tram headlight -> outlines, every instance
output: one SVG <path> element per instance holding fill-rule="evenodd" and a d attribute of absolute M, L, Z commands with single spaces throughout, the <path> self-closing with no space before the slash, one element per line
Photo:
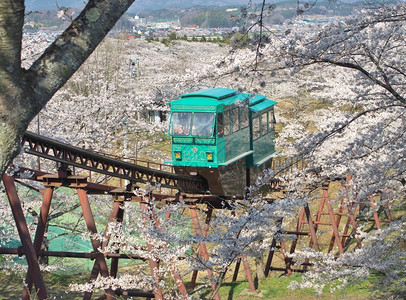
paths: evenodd
<path fill-rule="evenodd" d="M 175 151 L 175 159 L 178 160 L 182 160 L 182 155 L 181 151 Z"/>
<path fill-rule="evenodd" d="M 212 162 L 213 160 L 213 153 L 211 152 L 206 152 L 206 155 L 207 161 Z"/>

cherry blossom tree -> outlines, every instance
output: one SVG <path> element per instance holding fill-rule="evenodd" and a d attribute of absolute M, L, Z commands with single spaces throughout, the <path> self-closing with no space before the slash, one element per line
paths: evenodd
<path fill-rule="evenodd" d="M 377 206 L 389 204 L 393 207 L 403 204 L 405 163 L 404 156 L 404 82 L 405 74 L 403 59 L 406 48 L 404 42 L 405 4 L 374 7 L 357 15 L 322 25 L 293 25 L 278 32 L 266 31 L 261 14 L 267 6 L 265 0 L 259 13 L 249 15 L 252 20 L 257 20 L 249 29 L 257 31 L 247 37 L 252 49 L 238 46 L 233 48 L 210 45 L 223 55 L 212 59 L 206 54 L 198 55 L 187 42 L 178 41 L 166 46 L 160 43 L 153 43 L 137 48 L 136 53 L 131 53 L 136 46 L 117 47 L 119 55 L 111 56 L 101 48 L 79 71 L 77 79 L 73 77 L 64 90 L 55 95 L 55 106 L 50 101 L 41 118 L 45 134 L 49 131 L 55 116 L 61 116 L 73 106 L 84 104 L 88 111 L 83 115 L 73 113 L 64 116 L 72 129 L 71 142 L 100 149 L 112 148 L 132 132 L 138 132 L 151 126 L 138 124 L 144 110 L 161 109 L 159 101 L 165 102 L 179 94 L 207 86 L 222 86 L 259 92 L 275 98 L 293 98 L 304 107 L 310 99 L 318 99 L 324 106 L 304 114 L 298 109 L 289 115 L 278 114 L 276 119 L 285 126 L 278 136 L 278 145 L 287 157 L 296 156 L 306 161 L 308 169 L 289 174 L 267 172 L 258 184 L 263 185 L 275 176 L 285 180 L 286 189 L 290 191 L 281 201 L 271 202 L 252 191 L 252 198 L 230 204 L 231 210 L 218 212 L 207 237 L 191 234 L 187 230 L 162 233 L 153 223 L 141 225 L 130 220 L 110 226 L 115 239 L 109 250 L 140 252 L 139 244 L 146 240 L 159 246 L 160 252 L 142 251 L 144 257 L 156 256 L 169 267 L 161 269 L 162 276 L 170 275 L 174 260 L 190 252 L 187 269 L 209 269 L 216 272 L 219 284 L 235 258 L 245 253 L 255 256 L 268 247 L 270 239 L 278 229 L 275 222 L 293 213 L 302 205 L 311 199 L 307 187 L 320 185 L 327 179 L 348 174 L 353 175 L 347 199 L 361 203 L 373 195 L 381 194 Z M 308 278 L 320 287 L 327 281 L 339 278 L 366 278 L 372 272 L 378 272 L 391 294 L 404 294 L 404 250 L 398 246 L 404 243 L 405 220 L 401 219 L 374 234 L 358 231 L 365 247 L 344 254 L 337 258 L 312 251 L 298 253 L 296 259 L 311 257 L 318 260 L 313 272 L 308 273 Z M 187 228 L 188 218 L 164 219 L 167 211 L 159 209 L 161 224 L 163 228 Z M 97 144 L 97 140 L 86 140 L 83 136 L 98 135 L 93 116 L 106 123 L 106 128 L 98 128 L 102 134 L 115 137 L 110 141 Z M 152 277 L 142 272 L 133 276 L 136 288 L 160 285 Z M 210 260 L 203 260 L 194 251 L 197 243 L 212 243 Z M 142 57 L 136 78 L 130 72 L 129 61 L 133 56 Z M 107 284 L 123 287 L 131 281 L 129 276 L 121 281 L 101 282 L 101 287 Z M 129 203 L 125 209 L 136 215 L 141 211 Z M 57 136 L 65 137 L 68 132 L 60 125 Z M 173 214 L 187 208 L 181 205 L 171 207 Z M 130 231 L 135 225 L 140 235 L 135 238 Z M 193 65 L 183 54 L 195 55 Z M 164 52 L 170 54 L 164 64 L 162 60 Z M 319 172 L 317 177 L 311 173 L 316 167 Z M 55 42 L 50 51 L 60 45 Z M 174 287 L 164 286 L 169 292 Z M 171 281 L 161 281 L 161 286 Z M 209 47 L 202 43 L 198 47 Z M 87 286 L 74 288 L 94 288 Z M 123 232 L 121 226 L 128 228 Z"/>
<path fill-rule="evenodd" d="M 0 5 L 0 28 L 1 32 L 0 47 L 1 51 L 0 70 L 1 94 L 0 98 L 1 108 L 0 138 L 1 142 L 0 153 L 0 169 L 2 175 L 15 156 L 19 153 L 21 139 L 24 132 L 30 122 L 51 98 L 72 75 L 86 59 L 103 39 L 115 23 L 134 1 L 124 0 L 89 1 L 81 13 L 71 24 L 43 53 L 27 70 L 21 66 L 21 53 L 25 8 L 23 0 L 18 1 L 2 1 Z"/>
<path fill-rule="evenodd" d="M 297 156 L 305 160 L 309 168 L 308 172 L 301 171 L 286 177 L 286 184 L 290 190 L 301 191 L 300 196 L 306 198 L 306 187 L 321 185 L 324 180 L 347 174 L 352 174 L 350 200 L 360 204 L 380 195 L 377 207 L 389 205 L 395 210 L 402 209 L 404 202 L 405 143 L 404 128 L 405 87 L 404 53 L 406 49 L 404 41 L 405 13 L 406 6 L 402 3 L 367 7 L 354 16 L 333 20 L 326 24 L 297 24 L 285 29 L 281 35 L 262 31 L 265 27 L 261 20 L 264 10 L 252 16 L 258 29 L 252 36 L 253 51 L 250 59 L 239 64 L 239 71 L 253 76 L 265 74 L 290 80 L 297 90 L 292 93 L 305 100 L 310 98 L 324 100 L 324 107 L 305 114 L 299 113 L 292 119 L 282 119 L 286 124 L 278 137 L 278 144 L 286 156 Z M 359 236 L 364 238 L 364 247 L 345 254 L 336 259 L 331 255 L 324 256 L 319 253 L 302 254 L 321 259 L 314 272 L 308 273 L 307 278 L 322 287 L 325 282 L 339 278 L 343 279 L 366 278 L 371 274 L 376 274 L 385 284 L 392 283 L 379 290 L 383 293 L 403 295 L 405 290 L 404 281 L 404 249 L 400 246 L 404 241 L 404 217 L 375 233 L 366 234 L 359 228 Z M 309 176 L 311 169 L 319 169 L 318 176 Z M 238 51 L 232 61 L 240 60 L 243 56 Z M 368 217 L 374 208 L 370 205 L 369 210 Z M 264 80 L 265 85 L 273 79 Z"/>
<path fill-rule="evenodd" d="M 221 79 L 208 76 L 197 84 L 195 75 L 200 69 L 217 70 L 215 62 L 228 54 L 229 47 L 208 43 L 193 43 L 182 41 L 172 42 L 167 46 L 159 42 L 134 41 L 110 38 L 101 44 L 67 83 L 47 104 L 39 115 L 40 133 L 67 142 L 95 150 L 117 154 L 125 150 L 123 139 L 127 139 L 127 150 L 123 155 L 134 158 L 137 154 L 132 139 L 137 138 L 147 145 L 151 137 L 166 135 L 167 123 L 152 123 L 145 118 L 145 112 L 152 110 L 166 110 L 161 105 L 187 91 L 217 85 L 225 86 L 236 85 L 234 77 Z M 158 237 L 153 234 L 157 232 L 153 227 L 140 224 L 139 218 L 132 218 L 123 223 L 124 233 L 118 236 L 112 247 L 119 245 L 124 253 L 138 253 L 146 258 L 159 254 L 159 258 L 162 262 L 161 275 L 169 281 L 160 281 L 166 285 L 166 291 L 173 291 L 175 286 L 171 280 L 171 269 L 177 258 L 185 255 L 186 249 L 193 249 L 202 237 L 186 234 L 182 231 L 177 232 L 177 236 L 159 233 Z M 93 288 L 109 284 L 119 287 L 125 288 L 133 278 L 137 285 L 136 287 L 150 289 L 152 284 L 157 284 L 152 277 L 147 275 L 143 267 L 131 276 L 121 277 L 122 281 L 113 278 L 111 282 L 95 282 Z M 32 42 L 26 42 L 24 50 L 24 63 L 30 64 L 30 55 L 34 55 L 47 46 L 35 35 Z M 214 265 L 211 269 L 223 272 L 234 260 L 217 255 Z M 164 253 L 161 246 L 155 251 L 139 251 L 139 244 L 152 239 L 154 245 L 170 245 Z M 164 228 L 189 228 L 184 224 L 190 222 L 190 218 L 186 218 L 170 220 L 168 224 L 163 220 Z M 106 198 L 91 200 L 99 205 L 94 206 L 98 214 L 107 216 L 109 205 L 105 204 Z M 37 161 L 25 154 L 14 160 L 15 164 L 35 167 Z M 190 269 L 197 268 L 201 269 L 214 263 L 200 260 L 197 264 L 194 255 L 189 255 Z M 74 196 L 56 202 L 59 210 L 73 206 L 76 200 Z M 40 199 L 29 199 L 24 197 L 24 207 L 35 211 Z M 140 58 L 137 76 L 133 76 L 128 62 L 135 58 Z M 139 208 L 131 202 L 125 210 L 132 216 L 140 215 Z M 172 214 L 178 214 L 187 206 L 171 207 Z M 36 131 L 38 119 L 34 119 L 30 125 L 31 130 Z M 55 166 L 42 163 L 41 167 L 52 171 Z M 242 247 L 231 254 L 234 258 L 240 256 Z M 237 224 L 233 230 L 244 229 Z M 209 238 L 219 244 L 219 239 Z M 86 285 L 75 289 L 93 287 Z M 141 235 L 134 238 L 134 231 Z M 140 139 L 140 132 L 145 136 Z M 239 218 L 233 217 L 235 223 Z M 215 227 L 221 228 L 222 223 Z M 139 49 L 134 54 L 133 49 Z M 74 233 L 79 234 L 77 228 Z M 88 239 L 89 235 L 83 234 Z"/>
<path fill-rule="evenodd" d="M 191 80 L 185 80 L 184 74 L 194 73 L 201 68 L 212 66 L 217 59 L 226 55 L 228 49 L 215 44 L 192 43 L 183 41 L 173 41 L 167 46 L 159 42 L 148 42 L 144 40 L 130 40 L 118 38 L 108 38 L 98 47 L 88 60 L 46 106 L 39 114 L 40 133 L 72 144 L 102 152 L 136 158 L 154 157 L 153 150 L 165 148 L 163 142 L 168 143 L 166 136 L 167 124 L 165 119 L 168 108 L 166 104 L 188 90 L 200 88 Z M 30 124 L 30 130 L 36 132 L 38 128 L 38 118 Z M 200 86 L 207 87 L 214 83 L 210 78 L 205 82 L 200 82 Z M 33 50 L 31 45 L 24 53 L 30 54 Z M 164 158 L 168 154 L 161 151 L 160 156 Z M 154 119 L 155 114 L 161 118 Z"/>

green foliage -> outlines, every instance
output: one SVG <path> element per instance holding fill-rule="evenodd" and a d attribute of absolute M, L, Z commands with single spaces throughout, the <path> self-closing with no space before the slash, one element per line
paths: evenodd
<path fill-rule="evenodd" d="M 206 24 L 206 27 L 214 28 L 221 27 L 221 28 L 228 27 L 228 28 L 236 26 L 237 24 L 235 21 L 231 20 L 231 16 L 230 14 L 223 11 L 211 11 L 208 15 L 208 24 Z"/>
<path fill-rule="evenodd" d="M 218 36 L 217 38 L 216 36 L 216 40 L 215 38 L 214 42 L 219 43 L 224 43 L 224 39 L 222 39 L 222 38 Z"/>
<path fill-rule="evenodd" d="M 175 40 L 179 39 L 178 38 L 178 37 L 175 31 L 172 31 L 168 36 L 168 38 L 170 41 Z"/>
<path fill-rule="evenodd" d="M 203 36 L 201 38 L 193 37 L 189 40 L 187 36 L 188 35 L 178 36 L 176 32 L 172 31 L 167 37 L 160 40 L 157 37 L 156 41 L 160 41 L 162 43 L 166 46 L 169 46 L 171 42 L 178 40 L 181 40 L 195 42 L 207 42 L 218 43 L 222 43 L 225 41 L 220 37 L 218 36 L 214 38 Z M 154 41 L 154 37 L 148 37 L 147 36 L 146 41 L 150 42 Z"/>
<path fill-rule="evenodd" d="M 231 35 L 225 39 L 224 38 L 224 43 L 233 45 L 234 47 L 241 48 L 245 48 L 249 47 L 250 44 L 249 39 L 247 34 L 236 33 L 232 35 Z"/>
<path fill-rule="evenodd" d="M 371 285 L 368 281 L 337 291 L 333 294 L 329 292 L 329 287 L 327 287 L 321 296 L 317 298 L 313 289 L 308 289 L 290 290 L 288 287 L 292 281 L 300 281 L 302 276 L 295 274 L 289 277 L 284 276 L 267 278 L 258 282 L 257 288 L 261 291 L 260 294 L 255 294 L 249 293 L 249 285 L 247 281 L 238 281 L 231 283 L 224 283 L 219 291 L 221 299 L 250 300 L 248 299 L 310 299 L 318 299 L 322 300 L 333 299 L 346 299 L 351 300 L 372 299 L 370 292 Z M 82 299 L 84 294 L 71 292 L 67 293 L 69 289 L 68 285 L 72 283 L 83 283 L 88 281 L 89 274 L 85 273 L 78 274 L 54 273 L 44 273 L 44 278 L 50 298 L 52 297 L 64 299 L 69 295 L 69 299 Z M 21 296 L 22 284 L 25 275 L 7 274 L 1 271 L 0 279 L 3 283 L 0 296 L 0 300 L 12 299 L 16 299 Z M 210 287 L 199 297 L 204 299 L 210 294 Z"/>
<path fill-rule="evenodd" d="M 161 40 L 161 44 L 162 42 L 165 46 L 169 46 L 169 45 L 171 41 L 170 39 L 165 38 Z"/>
<path fill-rule="evenodd" d="M 218 27 L 222 28 L 226 27 L 229 28 L 237 25 L 235 21 L 231 20 L 231 15 L 223 11 L 217 10 L 212 10 L 210 11 L 202 11 L 195 16 L 191 19 L 192 23 L 202 27 L 211 28 L 218 28 Z"/>
<path fill-rule="evenodd" d="M 249 290 L 249 285 L 247 281 L 242 281 L 223 284 L 220 290 L 220 298 L 223 299 L 262 299 L 300 299 L 298 298 L 307 299 L 357 299 L 369 299 L 370 295 L 370 284 L 367 280 L 361 284 L 352 286 L 345 289 L 334 292 L 334 294 L 330 293 L 330 286 L 325 288 L 321 296 L 317 297 L 314 289 L 302 289 L 292 290 L 288 288 L 292 281 L 301 281 L 301 274 L 294 274 L 288 277 L 287 276 L 271 277 L 261 280 L 257 284 L 257 288 L 262 292 L 257 295 L 248 292 Z"/>
<path fill-rule="evenodd" d="M 68 285 L 72 283 L 82 283 L 88 281 L 89 277 L 89 274 L 77 274 L 71 275 L 63 274 L 47 273 L 43 273 L 45 284 L 47 288 L 49 299 L 83 299 L 83 293 L 69 292 L 69 288 Z M 25 274 L 9 274 L 2 272 L 0 274 L 0 279 L 3 284 L 1 289 L 0 296 L 0 300 L 16 299 L 20 299 L 22 293 L 22 289 L 25 276 Z M 37 297 L 33 296 L 29 299 L 37 299 Z"/>
<path fill-rule="evenodd" d="M 280 12 L 280 16 L 281 14 L 284 19 L 291 19 L 293 18 L 297 15 L 295 11 L 291 10 L 283 10 L 281 11 Z"/>
<path fill-rule="evenodd" d="M 194 17 L 192 19 L 192 23 L 194 24 L 198 24 L 200 26 L 202 25 L 206 17 L 206 16 L 205 12 L 202 12 L 200 13 Z"/>

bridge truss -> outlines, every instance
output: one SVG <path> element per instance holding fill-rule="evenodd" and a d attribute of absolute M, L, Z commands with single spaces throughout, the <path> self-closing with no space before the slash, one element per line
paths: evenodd
<path fill-rule="evenodd" d="M 224 208 L 224 197 L 205 195 L 208 188 L 207 183 L 202 177 L 180 175 L 160 169 L 155 169 L 131 163 L 56 141 L 27 131 L 24 137 L 22 145 L 27 153 L 57 162 L 61 165 L 56 172 L 52 173 L 20 167 L 3 176 L 3 181 L 20 237 L 22 247 L 15 248 L 0 248 L 0 254 L 16 254 L 25 256 L 28 264 L 28 269 L 22 295 L 24 300 L 30 299 L 33 286 L 39 299 L 47 299 L 48 295 L 37 259 L 42 256 L 71 257 L 93 259 L 94 263 L 89 282 L 96 279 L 99 274 L 103 277 L 118 277 L 118 259 L 140 259 L 148 262 L 151 273 L 158 283 L 160 279 L 156 272 L 159 267 L 159 259 L 117 253 L 103 253 L 98 250 L 107 248 L 110 238 L 107 228 L 104 233 L 104 243 L 91 239 L 93 252 L 89 253 L 66 251 L 46 251 L 40 249 L 45 235 L 53 195 L 55 188 L 62 186 L 76 190 L 88 232 L 97 234 L 96 224 L 87 195 L 94 194 L 107 194 L 112 196 L 112 207 L 108 220 L 122 222 L 124 211 L 122 203 L 126 201 L 138 202 L 144 214 L 143 221 L 152 218 L 157 222 L 150 205 L 152 200 L 168 203 L 185 202 L 189 205 L 192 224 L 196 234 L 206 236 L 214 209 Z M 344 253 L 346 241 L 354 237 L 358 222 L 356 215 L 358 208 L 356 204 L 349 204 L 343 199 L 338 209 L 333 207 L 329 195 L 329 188 L 335 181 L 327 181 L 320 192 L 320 201 L 317 208 L 306 205 L 300 211 L 296 227 L 290 231 L 282 230 L 283 219 L 279 221 L 281 228 L 272 241 L 264 268 L 267 277 L 271 271 L 281 271 L 287 274 L 294 272 L 304 272 L 311 266 L 311 262 L 296 264 L 291 257 L 300 241 L 307 237 L 307 246 L 319 250 L 323 248 L 318 239 L 321 226 L 328 226 L 331 230 L 330 245 L 325 251 L 336 251 L 340 254 Z M 40 191 L 44 195 L 35 235 L 32 242 L 15 183 L 27 185 L 20 177 L 25 177 L 30 173 L 30 180 L 39 182 L 46 188 Z M 127 187 L 118 186 L 107 181 L 103 184 L 89 181 L 90 176 L 74 175 L 69 166 L 105 175 L 114 178 L 124 179 L 134 184 Z M 104 290 L 106 299 L 114 299 L 118 295 L 125 295 L 159 299 L 163 299 L 163 293 L 159 288 L 149 291 L 125 291 L 108 289 Z M 137 184 L 151 183 L 175 191 L 168 194 L 152 194 L 134 195 L 132 188 Z M 240 264 L 243 263 L 246 275 L 250 285 L 250 291 L 255 294 L 256 290 L 247 257 L 243 255 L 235 262 L 233 280 L 237 280 Z M 188 292 L 178 269 L 173 267 L 172 275 L 176 282 L 180 297 L 187 298 Z M 383 221 L 391 221 L 390 212 L 386 211 L 386 219 L 382 220 L 376 211 L 372 221 L 378 229 Z M 200 225 L 198 215 L 199 211 L 197 205 L 205 205 L 206 222 Z M 205 244 L 199 244 L 199 255 L 207 260 L 209 255 Z M 211 270 L 206 270 L 212 283 L 212 290 L 216 289 L 214 276 Z M 193 271 L 190 287 L 195 288 L 198 272 Z M 347 188 L 346 181 L 341 177 L 338 181 L 343 189 Z M 91 299 L 92 293 L 86 292 L 83 299 Z M 152 252 L 153 245 L 147 243 L 145 247 Z M 276 263 L 276 256 L 282 257 L 282 262 Z M 356 246 L 361 248 L 361 242 L 357 238 Z M 284 188 L 274 184 L 271 188 L 279 189 Z M 106 259 L 111 259 L 110 271 Z M 214 299 L 221 299 L 217 292 Z M 372 206 L 374 201 L 372 196 L 370 202 Z M 285 238 L 289 235 L 294 237 Z"/>

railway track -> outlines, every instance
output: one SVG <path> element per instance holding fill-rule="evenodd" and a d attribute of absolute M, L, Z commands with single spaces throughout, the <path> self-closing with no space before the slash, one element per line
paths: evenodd
<path fill-rule="evenodd" d="M 154 169 L 110 157 L 88 150 L 77 147 L 27 131 L 23 136 L 22 146 L 26 153 L 67 165 L 76 167 L 127 180 L 136 183 L 147 183 L 159 185 L 162 187 L 180 190 L 187 193 L 194 193 L 205 194 L 208 190 L 208 185 L 206 180 L 200 176 L 191 176 Z"/>

